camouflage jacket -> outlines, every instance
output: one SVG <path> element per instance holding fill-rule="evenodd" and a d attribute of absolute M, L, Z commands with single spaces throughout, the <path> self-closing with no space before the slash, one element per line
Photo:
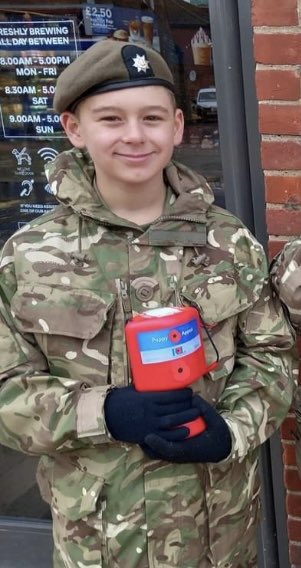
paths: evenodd
<path fill-rule="evenodd" d="M 271 276 L 272 284 L 280 298 L 287 308 L 291 322 L 299 335 L 301 332 L 301 238 L 296 238 L 286 244 L 283 249 L 272 262 L 271 269 Z M 295 414 L 296 420 L 295 440 L 296 458 L 300 478 L 301 476 L 301 385 L 299 385 L 294 394 L 293 403 L 292 407 Z"/>
<path fill-rule="evenodd" d="M 272 262 L 271 267 L 271 277 L 273 286 L 288 309 L 291 321 L 295 329 L 299 332 L 301 332 L 301 238 L 296 238 L 285 245 L 283 249 Z"/>
<path fill-rule="evenodd" d="M 294 381 L 293 337 L 277 297 L 270 291 L 266 259 L 261 246 L 236 217 L 213 204 L 212 192 L 204 179 L 179 164 L 171 163 L 165 170 L 169 196 L 162 216 L 145 229 L 115 216 L 100 200 L 93 188 L 93 167 L 87 156 L 75 149 L 59 155 L 49 166 L 48 178 L 60 204 L 55 210 L 22 227 L 4 246 L 0 267 L 1 314 L 0 401 L 0 442 L 20 451 L 41 455 L 39 479 L 42 495 L 71 523 L 82 523 L 100 527 L 102 538 L 102 566 L 132 568 L 253 566 L 254 534 L 258 508 L 258 448 L 281 424 L 291 404 Z M 103 402 L 109 387 L 127 385 L 129 378 L 124 331 L 126 312 L 139 313 L 148 307 L 186 305 L 197 305 L 219 351 L 220 363 L 216 370 L 194 383 L 193 388 L 222 414 L 229 426 L 233 440 L 231 456 L 219 464 L 176 464 L 149 460 L 138 446 L 116 442 L 107 434 L 103 411 Z M 208 365 L 215 359 L 215 353 L 209 341 L 204 340 Z M 82 557 L 64 566 L 87 566 Z"/>

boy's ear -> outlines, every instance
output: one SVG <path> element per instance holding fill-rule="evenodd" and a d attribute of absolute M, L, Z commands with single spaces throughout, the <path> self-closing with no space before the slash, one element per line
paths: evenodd
<path fill-rule="evenodd" d="M 64 111 L 60 116 L 60 120 L 66 134 L 68 138 L 74 147 L 81 148 L 85 146 L 84 142 L 82 139 L 79 121 L 77 117 L 74 113 L 68 111 Z"/>
<path fill-rule="evenodd" d="M 178 146 L 182 141 L 184 129 L 184 116 L 182 110 L 177 108 L 175 112 L 175 116 L 174 137 L 174 146 Z"/>

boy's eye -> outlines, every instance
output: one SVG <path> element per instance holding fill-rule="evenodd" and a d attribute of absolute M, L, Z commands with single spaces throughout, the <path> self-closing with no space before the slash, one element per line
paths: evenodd
<path fill-rule="evenodd" d="M 147 115 L 145 118 L 145 120 L 152 122 L 159 121 L 163 120 L 161 116 L 159 115 Z"/>
<path fill-rule="evenodd" d="M 121 118 L 119 116 L 115 115 L 109 115 L 100 117 L 101 122 L 102 121 L 109 122 L 117 122 L 121 120 Z"/>

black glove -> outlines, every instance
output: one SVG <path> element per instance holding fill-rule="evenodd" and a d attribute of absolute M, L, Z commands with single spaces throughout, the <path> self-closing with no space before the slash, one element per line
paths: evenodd
<path fill-rule="evenodd" d="M 179 463 L 216 463 L 226 458 L 230 453 L 232 444 L 230 432 L 226 423 L 222 417 L 214 408 L 198 395 L 193 396 L 193 406 L 198 409 L 199 415 L 203 417 L 206 423 L 207 428 L 204 432 L 194 437 L 181 441 L 168 441 L 158 434 L 151 434 L 147 435 L 141 447 L 147 455 L 153 459 L 161 459 L 167 461 Z"/>
<path fill-rule="evenodd" d="M 185 427 L 176 428 L 198 417 L 200 413 L 196 407 L 192 407 L 193 394 L 190 388 L 171 391 L 142 392 L 136 391 L 133 386 L 112 389 L 108 394 L 105 400 L 104 408 L 106 424 L 112 436 L 117 440 L 133 443 L 142 444 L 146 436 L 150 434 L 157 434 L 166 440 L 183 440 L 189 433 L 189 429 Z"/>

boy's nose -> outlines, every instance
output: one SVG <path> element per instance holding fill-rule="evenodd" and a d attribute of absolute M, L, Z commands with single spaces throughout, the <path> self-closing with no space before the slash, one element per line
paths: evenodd
<path fill-rule="evenodd" d="M 128 121 L 124 129 L 123 140 L 126 142 L 139 142 L 139 143 L 145 140 L 145 135 L 143 125 L 137 120 L 131 120 L 133 121 Z"/>

